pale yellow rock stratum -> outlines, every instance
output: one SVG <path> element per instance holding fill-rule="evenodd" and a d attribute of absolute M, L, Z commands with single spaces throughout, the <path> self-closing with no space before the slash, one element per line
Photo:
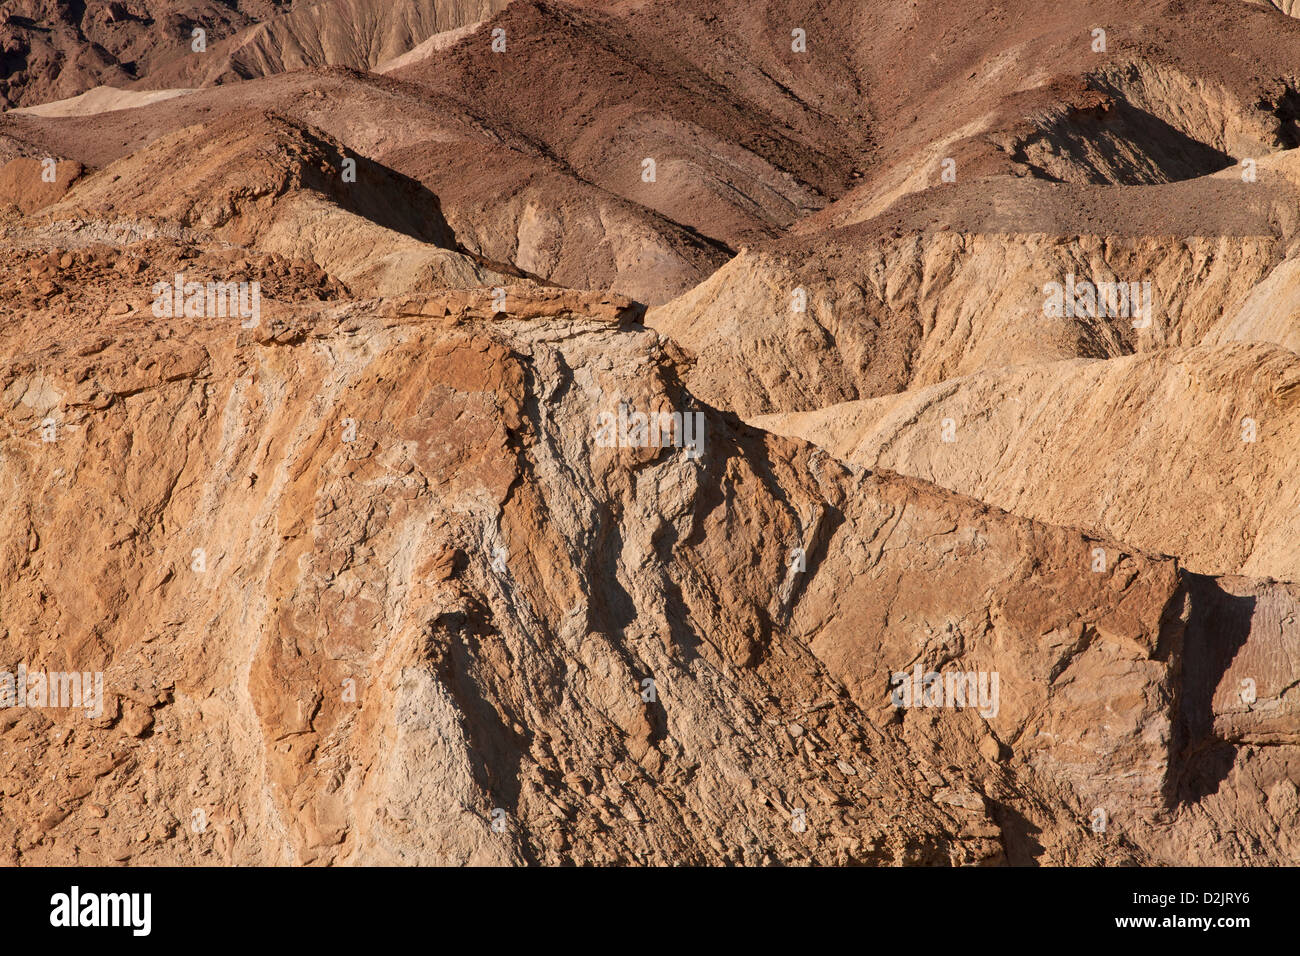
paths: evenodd
<path fill-rule="evenodd" d="M 99 86 L 76 96 L 34 106 L 11 110 L 12 113 L 48 117 L 89 116 L 111 111 L 138 108 L 194 92 L 186 88 L 143 91 L 118 89 L 107 86 Z"/>
<path fill-rule="evenodd" d="M 1300 453 L 1300 355 L 1267 343 L 1236 343 L 1097 361 L 1078 360 L 981 373 L 894 396 L 838 405 L 802 414 L 760 416 L 753 421 L 764 428 L 817 442 L 841 459 L 872 468 L 890 469 L 926 479 L 1016 513 L 1054 523 L 1090 529 L 1148 550 L 1177 556 L 1191 571 L 1218 574 L 1238 573 L 1300 581 L 1300 474 L 1294 466 Z"/>

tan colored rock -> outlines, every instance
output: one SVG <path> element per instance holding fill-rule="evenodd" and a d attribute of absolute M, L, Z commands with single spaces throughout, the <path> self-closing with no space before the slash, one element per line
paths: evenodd
<path fill-rule="evenodd" d="M 1300 233 L 1295 21 L 1265 7 L 1187 0 L 1180 14 L 1119 0 L 1084 5 L 798 2 L 763 13 L 693 0 L 563 4 L 540 0 L 330 0 L 281 11 L 259 0 L 185 8 L 146 0 L 14 13 L 0 28 L 5 103 L 45 103 L 0 118 L 0 704 L 11 666 L 37 674 L 21 706 L 0 706 L 0 860 L 7 864 L 270 865 L 1244 865 L 1300 862 L 1300 589 L 1295 562 L 1296 286 Z M 1066 280 L 1149 282 L 1150 313 L 1050 307 L 1049 288 Z M 259 289 L 256 315 L 237 314 L 200 295 L 162 309 L 178 281 Z M 207 53 L 187 53 L 189 15 L 211 27 Z M 791 18 L 808 26 L 809 55 L 785 42 Z M 1089 52 L 1090 29 L 1102 22 L 1114 46 Z M 55 182 L 36 185 L 45 157 L 58 159 Z"/>
<path fill-rule="evenodd" d="M 44 362 L 41 374 L 13 362 L 1 372 L 11 428 L 30 415 L 61 416 L 57 442 L 7 441 L 2 459 L 5 481 L 60 490 L 0 525 L 0 540 L 35 529 L 41 549 L 6 559 L 7 606 L 33 609 L 9 635 L 17 654 L 38 656 L 49 632 L 88 652 L 93 625 L 109 692 L 128 698 L 121 723 L 93 734 L 87 757 L 123 754 L 91 792 L 114 820 L 125 795 L 155 778 L 168 790 L 124 816 L 132 860 L 193 862 L 218 852 L 214 829 L 153 838 L 195 811 L 247 835 L 229 846 L 235 862 L 542 862 L 847 860 L 854 840 L 863 861 L 966 862 L 1001 858 L 1000 831 L 982 802 L 1013 799 L 960 772 L 934 777 L 958 796 L 918 798 L 909 774 L 937 744 L 971 767 L 989 727 L 1011 747 L 1007 773 L 1067 821 L 1105 795 L 1133 820 L 1135 843 L 1162 860 L 1183 853 L 1174 806 L 1180 652 L 1188 611 L 1177 566 L 1120 548 L 1111 574 L 1093 574 L 1088 538 L 998 513 L 921 483 L 848 470 L 811 446 L 766 436 L 707 411 L 701 463 L 679 449 L 601 448 L 592 438 L 599 414 L 627 400 L 637 407 L 691 408 L 654 333 L 554 292 L 532 302 L 522 290 L 501 316 L 466 299 L 299 309 L 292 338 L 242 339 L 216 322 L 157 347 L 151 380 L 111 386 L 116 348 Z M 923 664 L 1000 673 L 999 713 L 982 719 L 973 709 L 889 708 L 890 674 Z M 1056 823 L 1039 836 L 1051 860 L 1081 859 L 1074 828 Z M 593 793 L 562 782 L 571 769 L 605 767 Z M 802 579 L 785 589 L 789 548 L 803 545 L 809 558 Z M 106 406 L 69 402 L 81 382 L 109 388 Z M 156 701 L 152 733 L 140 739 L 141 700 Z M 83 541 L 117 538 L 115 552 L 86 552 Z M 22 850 L 24 862 L 58 859 L 33 846 Z M 643 678 L 655 679 L 656 700 L 642 699 Z M 125 472 L 117 463 L 127 435 L 132 449 Z M 808 830 L 790 829 L 799 807 Z M 799 747 L 785 727 L 805 727 Z"/>
<path fill-rule="evenodd" d="M 1046 363 L 984 373 L 901 394 L 794 415 L 758 417 L 754 423 L 819 443 L 836 456 L 869 468 L 886 468 L 923 478 L 1005 509 L 1056 524 L 1082 527 L 1156 552 L 1177 555 L 1188 569 L 1205 574 L 1240 574 L 1300 580 L 1300 556 L 1293 545 L 1300 530 L 1300 486 L 1294 466 L 1300 423 L 1300 355 L 1273 345 L 1235 343 L 1227 346 L 1168 351 L 1108 360 Z"/>

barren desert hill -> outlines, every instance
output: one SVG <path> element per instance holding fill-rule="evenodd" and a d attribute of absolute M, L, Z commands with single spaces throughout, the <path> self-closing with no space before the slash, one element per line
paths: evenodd
<path fill-rule="evenodd" d="M 300 1 L 291 9 L 251 25 L 222 39 L 202 55 L 184 52 L 145 74 L 140 85 L 151 88 L 212 86 L 309 67 L 342 66 L 372 71 L 436 35 L 478 23 L 506 5 L 505 0 L 317 0 L 308 4 Z"/>
<path fill-rule="evenodd" d="M 1202 573 L 1247 574 L 1290 581 L 1300 578 L 1300 557 L 1294 549 L 1300 498 L 1295 467 L 1300 359 L 1294 351 L 1263 343 L 1238 343 L 1226 346 L 1168 350 L 1113 359 L 1028 364 L 1011 370 L 988 371 L 892 396 L 796 414 L 758 417 L 756 425 L 813 440 L 845 461 L 914 475 L 1013 511 L 1055 523 L 1085 528 L 1162 553 L 1178 555 L 1183 566 Z M 1163 475 L 1158 490 L 1136 476 L 1151 473 Z M 951 422 L 953 440 L 944 442 L 944 421 Z"/>
<path fill-rule="evenodd" d="M 650 312 L 647 320 L 698 358 L 687 377 L 699 394 L 744 416 L 800 411 L 936 383 L 983 369 L 1075 357 L 1104 358 L 1220 339 L 1257 337 L 1295 347 L 1287 322 L 1268 324 L 1260 314 L 1294 301 L 1293 275 L 1297 244 L 1295 156 L 1285 154 L 1259 167 L 1253 182 L 1227 174 L 1156 186 L 1095 186 L 1010 178 L 951 184 L 907 196 L 869 223 L 807 235 L 797 234 L 747 248 L 694 289 Z M 1073 281 L 1138 284 L 1140 295 L 1123 315 L 1052 307 L 1048 286 Z"/>
<path fill-rule="evenodd" d="M 173 0 L 91 0 L 85 3 L 49 3 L 38 0 L 8 0 L 4 4 L 0 38 L 4 52 L 4 75 L 0 82 L 0 102 L 5 106 L 27 106 L 77 95 L 99 85 L 127 86 L 160 64 L 190 48 L 195 28 L 204 29 L 207 38 L 214 41 L 292 8 L 292 0 L 200 0 L 194 3 L 178 3 Z"/>
<path fill-rule="evenodd" d="M 6 0 L 0 35 L 5 57 L 4 79 L 0 81 L 0 106 L 28 106 L 71 97 L 100 86 L 153 89 L 221 84 L 302 67 L 332 65 L 371 68 L 407 51 L 434 34 L 478 21 L 505 4 L 498 0 L 203 0 L 183 3 L 172 0 L 91 0 L 85 3 L 44 3 L 37 0 Z"/>
<path fill-rule="evenodd" d="M 331 134 L 358 156 L 371 156 L 397 173 L 418 179 L 441 200 L 443 212 L 467 248 L 491 261 L 515 263 L 521 270 L 571 285 L 615 288 L 657 303 L 692 286 L 725 261 L 727 249 L 648 209 L 583 180 L 536 145 L 507 130 L 502 135 L 486 130 L 472 114 L 416 85 L 342 69 L 295 72 L 240 84 L 241 96 L 233 99 L 220 87 L 133 109 L 61 118 L 5 114 L 6 127 L 27 156 L 85 157 L 92 166 L 103 166 L 148 146 L 159 137 L 250 109 L 264 109 Z M 392 125 L 375 122 L 381 116 L 390 118 Z"/>
<path fill-rule="evenodd" d="M 3 478 L 21 503 L 4 520 L 7 619 L 6 647 L 35 660 L 88 659 L 105 669 L 116 703 L 90 726 L 76 725 L 76 773 L 24 791 L 4 818 L 10 860 L 298 862 L 914 862 L 1238 860 L 1243 829 L 1285 852 L 1287 746 L 1251 760 L 1251 735 L 1291 732 L 1234 709 L 1211 663 L 1183 663 L 1185 633 L 1246 586 L 1285 616 L 1290 593 L 1262 583 L 1202 584 L 1169 560 L 1008 515 L 926 484 L 845 467 L 810 445 L 771 437 L 704 408 L 702 458 L 677 450 L 602 449 L 583 436 L 612 394 L 640 407 L 693 408 L 654 334 L 629 323 L 627 305 L 561 292 L 513 291 L 502 314 L 484 292 L 390 301 L 294 301 L 292 278 L 262 327 L 230 338 L 224 319 L 200 320 L 160 339 L 148 310 L 150 272 L 179 267 L 158 240 L 140 252 L 85 245 L 54 265 L 54 276 L 136 275 L 128 313 L 61 312 L 64 292 L 47 297 L 35 332 L 8 345 L 3 391 L 11 400 Z M 1001 675 L 998 712 L 937 722 L 890 709 L 886 673 L 921 658 Z M 6 741 L 35 749 L 22 768 L 70 758 L 39 710 L 5 720 Z M 1241 756 L 1226 771 L 1236 803 L 1202 791 L 1224 748 Z M 202 835 L 176 823 L 196 799 L 220 824 Z M 1097 804 L 1113 814 L 1112 836 L 1096 841 L 1086 822 Z M 1276 632 L 1247 615 L 1243 640 L 1269 643 Z M 203 251 L 178 265 L 199 275 L 220 266 Z M 1282 673 L 1261 684 L 1261 698 L 1284 703 Z M 807 549 L 807 579 L 787 565 L 790 546 Z M 506 840 L 489 826 L 496 806 L 509 807 Z M 1257 790 L 1270 809 L 1242 810 L 1240 797 Z M 1099 708 L 1125 714 L 1100 736 Z M 1111 574 L 1092 570 L 1098 546 L 1110 554 Z M 26 437 L 53 419 L 55 442 Z M 121 542 L 109 551 L 87 551 L 85 539 Z M 347 679 L 363 690 L 355 701 L 335 691 Z M 648 706 L 640 693 L 648 676 L 658 690 Z M 59 533 L 75 513 L 78 539 Z M 1033 821 L 1031 840 L 1010 819 Z"/>
<path fill-rule="evenodd" d="M 226 241 L 318 265 L 358 294 L 392 294 L 434 286 L 451 288 L 491 284 L 504 278 L 488 261 L 464 252 L 441 214 L 437 197 L 417 182 L 349 151 L 319 131 L 267 112 L 241 111 L 167 135 L 78 182 L 61 201 L 43 212 L 53 221 L 80 217 L 173 223 Z M 182 150 L 189 159 L 175 178 L 151 173 Z M 501 267 L 518 278 L 519 271 Z"/>
<path fill-rule="evenodd" d="M 391 75 L 408 82 L 396 86 L 356 74 L 306 81 L 301 71 L 242 83 L 240 98 L 211 92 L 62 122 L 7 115 L 4 131 L 26 156 L 38 151 L 98 166 L 215 111 L 255 105 L 317 125 L 344 143 L 426 183 L 468 245 L 486 257 L 565 284 L 610 286 L 656 305 L 704 279 L 730 250 L 788 227 L 801 232 L 875 215 L 912 190 L 938 184 L 947 157 L 962 182 L 980 175 L 1022 175 L 1070 182 L 1156 183 L 1208 174 L 1236 161 L 1226 150 L 1249 151 L 1258 162 L 1294 139 L 1294 90 L 1286 81 L 1299 27 L 1275 12 L 1216 3 L 1196 12 L 1223 21 L 1224 36 L 1265 32 L 1255 18 L 1269 18 L 1268 38 L 1251 70 L 1207 47 L 1186 15 L 1137 31 L 1143 42 L 1111 37 L 1106 53 L 1060 54 L 1071 36 L 1092 43 L 1087 24 L 1120 8 L 1082 6 L 1050 18 L 1024 17 L 996 62 L 972 61 L 976 80 L 901 69 L 898 77 L 881 74 L 881 63 L 913 63 L 918 43 L 938 43 L 934 15 L 910 18 L 882 31 L 880 11 L 822 11 L 823 22 L 798 5 L 766 7 L 762 15 L 740 19 L 707 3 L 697 12 L 648 6 L 518 3 Z M 826 39 L 800 54 L 790 50 L 781 21 L 820 22 L 814 40 L 838 23 L 839 44 Z M 928 100 L 934 83 L 950 81 L 966 92 L 939 108 Z M 800 96 L 797 76 L 810 63 L 824 96 Z M 997 151 L 1000 160 L 969 162 L 953 143 Z M 504 94 L 512 82 L 527 86 L 548 108 Z M 1003 49 L 995 15 L 979 41 Z M 1006 66 L 1019 58 L 1035 67 L 1028 80 Z M 1187 94 L 1177 71 L 1195 69 L 1198 79 Z M 496 29 L 509 38 L 500 52 L 492 47 Z M 926 121 L 897 120 L 910 111 Z"/>
<path fill-rule="evenodd" d="M 12 67 L 0 137 L 0 666 L 103 672 L 103 710 L 0 707 L 0 860 L 10 864 L 1270 865 L 1300 861 L 1300 569 L 1296 557 L 1300 270 L 1300 23 L 1273 6 L 1225 0 L 1069 4 L 668 0 L 420 0 L 194 6 L 213 23 L 204 53 L 184 46 L 176 7 L 125 1 L 63 12 L 47 34 L 27 7 L 8 23 L 64 73 Z"/>

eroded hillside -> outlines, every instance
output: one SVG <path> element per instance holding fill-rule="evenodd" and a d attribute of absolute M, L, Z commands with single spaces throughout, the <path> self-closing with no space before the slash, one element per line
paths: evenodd
<path fill-rule="evenodd" d="M 327 2 L 310 4 L 87 4 L 50 26 L 17 7 L 4 28 L 29 48 L 7 64 L 0 123 L 0 612 L 0 859 L 9 864 L 489 864 L 1250 865 L 1300 862 L 1300 491 L 1295 468 L 1300 411 L 1299 25 L 1282 4 L 1231 2 L 1028 4 L 726 2 Z M 69 707 L 43 675 L 99 675 L 100 692 Z M 191 18 L 211 32 L 204 52 L 185 45 Z"/>

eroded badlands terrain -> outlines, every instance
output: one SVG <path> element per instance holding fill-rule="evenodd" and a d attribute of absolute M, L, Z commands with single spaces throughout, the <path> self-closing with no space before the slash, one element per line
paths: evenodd
<path fill-rule="evenodd" d="M 1289 3 L 768 0 L 169 2 L 4 5 L 0 180 L 0 857 L 5 864 L 621 864 L 1116 865 L 1300 863 L 1300 25 Z M 54 674 L 102 675 L 102 694 L 69 707 Z"/>

